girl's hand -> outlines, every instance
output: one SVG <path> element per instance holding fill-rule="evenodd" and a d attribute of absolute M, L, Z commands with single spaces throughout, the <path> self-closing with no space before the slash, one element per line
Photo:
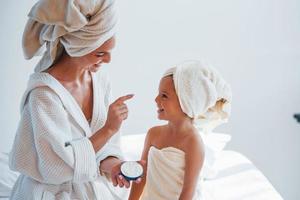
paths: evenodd
<path fill-rule="evenodd" d="M 118 98 L 118 99 L 109 106 L 106 123 L 105 123 L 104 127 L 112 133 L 114 134 L 115 133 L 119 130 L 123 120 L 127 119 L 128 115 L 128 110 L 127 106 L 124 102 L 127 100 L 131 99 L 133 96 L 133 94 L 129 94 Z"/>

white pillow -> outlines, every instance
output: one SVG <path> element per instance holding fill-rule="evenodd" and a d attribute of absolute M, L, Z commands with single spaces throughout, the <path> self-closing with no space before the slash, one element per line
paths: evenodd
<path fill-rule="evenodd" d="M 131 161 L 135 161 L 140 160 L 144 145 L 144 141 L 146 136 L 146 134 L 136 134 L 132 135 L 126 135 L 121 137 L 121 147 L 125 160 Z"/>
<path fill-rule="evenodd" d="M 204 179 L 204 180 L 208 179 L 212 179 L 216 177 L 218 173 L 218 168 L 217 170 L 216 162 L 219 158 L 220 154 L 223 150 L 228 142 L 231 140 L 231 136 L 227 134 L 219 133 L 209 133 L 205 134 L 201 133 L 200 134 L 205 145 L 205 158 L 203 166 L 200 175 L 200 177 Z"/>
<path fill-rule="evenodd" d="M 0 197 L 9 197 L 14 184 L 18 177 L 19 173 L 13 171 L 9 169 L 8 162 L 8 158 L 9 154 L 7 153 L 0 152 Z"/>

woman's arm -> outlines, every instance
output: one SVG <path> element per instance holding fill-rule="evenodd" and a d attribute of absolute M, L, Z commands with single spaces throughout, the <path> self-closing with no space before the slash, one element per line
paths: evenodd
<path fill-rule="evenodd" d="M 186 144 L 185 151 L 186 154 L 185 159 L 185 171 L 183 188 L 180 196 L 179 200 L 192 200 L 198 180 L 199 174 L 203 164 L 204 160 L 204 149 L 202 141 L 199 135 L 195 134 L 193 134 L 188 140 Z"/>
<path fill-rule="evenodd" d="M 119 145 L 120 136 L 118 132 L 123 121 L 127 118 L 128 114 L 128 110 L 126 104 L 123 102 L 133 97 L 133 95 L 127 95 L 119 98 L 116 101 L 109 105 L 108 111 L 107 118 L 105 125 L 89 138 L 97 155 L 97 163 L 99 163 L 99 168 L 100 172 L 110 178 L 114 186 L 118 185 L 122 187 L 124 186 L 128 188 L 130 184 L 120 173 L 120 168 L 122 161 L 121 151 Z"/>
<path fill-rule="evenodd" d="M 144 144 L 144 147 L 142 155 L 141 160 L 146 162 L 144 166 L 143 167 L 144 173 L 141 181 L 139 184 L 135 183 L 133 183 L 128 200 L 139 200 L 140 197 L 142 193 L 146 182 L 147 175 L 147 171 L 148 153 L 150 148 L 152 144 L 153 130 L 155 128 L 153 128 L 148 131 Z"/>
<path fill-rule="evenodd" d="M 128 95 L 120 97 L 118 99 L 109 106 L 107 118 L 105 125 L 93 135 L 89 138 L 92 144 L 95 151 L 96 152 L 98 152 L 108 141 L 114 134 L 118 132 L 123 121 L 123 120 L 127 119 L 128 115 L 128 110 L 126 104 L 123 102 L 130 99 L 134 96 L 132 95 Z"/>

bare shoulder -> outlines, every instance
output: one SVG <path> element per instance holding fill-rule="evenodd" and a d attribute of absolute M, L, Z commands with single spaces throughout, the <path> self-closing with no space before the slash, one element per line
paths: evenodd
<path fill-rule="evenodd" d="M 151 128 L 148 130 L 148 134 L 152 134 L 150 135 L 156 134 L 162 131 L 166 126 L 167 125 L 162 125 L 160 126 L 155 126 Z"/>
<path fill-rule="evenodd" d="M 153 144 L 153 143 L 157 137 L 158 135 L 162 133 L 164 128 L 165 128 L 165 125 L 161 125 L 163 126 L 155 126 L 149 129 L 147 133 L 146 139 L 148 142 L 149 143 Z"/>
<path fill-rule="evenodd" d="M 191 130 L 188 135 L 187 135 L 185 140 L 184 145 L 183 147 L 186 153 L 198 153 L 202 155 L 204 155 L 204 146 L 203 141 L 200 135 L 201 134 L 198 134 L 197 130 Z"/>
<path fill-rule="evenodd" d="M 158 137 L 157 136 L 161 131 L 162 127 L 160 126 L 157 126 L 150 128 L 147 133 L 144 143 L 144 147 L 141 160 L 146 160 L 147 162 L 148 157 L 148 153 L 150 149 L 150 147 L 154 145 L 156 141 L 154 140 Z"/>

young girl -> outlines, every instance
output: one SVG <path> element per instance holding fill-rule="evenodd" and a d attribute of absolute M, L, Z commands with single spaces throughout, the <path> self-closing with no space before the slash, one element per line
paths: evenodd
<path fill-rule="evenodd" d="M 147 161 L 147 169 L 144 169 L 145 173 L 141 184 L 133 184 L 129 198 L 131 200 L 173 200 L 177 199 L 181 200 L 200 199 L 204 199 L 202 194 L 199 176 L 204 160 L 204 145 L 202 140 L 195 125 L 203 120 L 208 124 L 217 120 L 228 118 L 229 113 L 223 109 L 231 100 L 231 91 L 229 86 L 217 72 L 212 68 L 198 61 L 189 61 L 181 64 L 174 68 L 167 70 L 160 82 L 159 89 L 159 93 L 155 100 L 158 108 L 158 119 L 165 120 L 169 123 L 151 128 L 147 134 L 141 159 Z"/>

